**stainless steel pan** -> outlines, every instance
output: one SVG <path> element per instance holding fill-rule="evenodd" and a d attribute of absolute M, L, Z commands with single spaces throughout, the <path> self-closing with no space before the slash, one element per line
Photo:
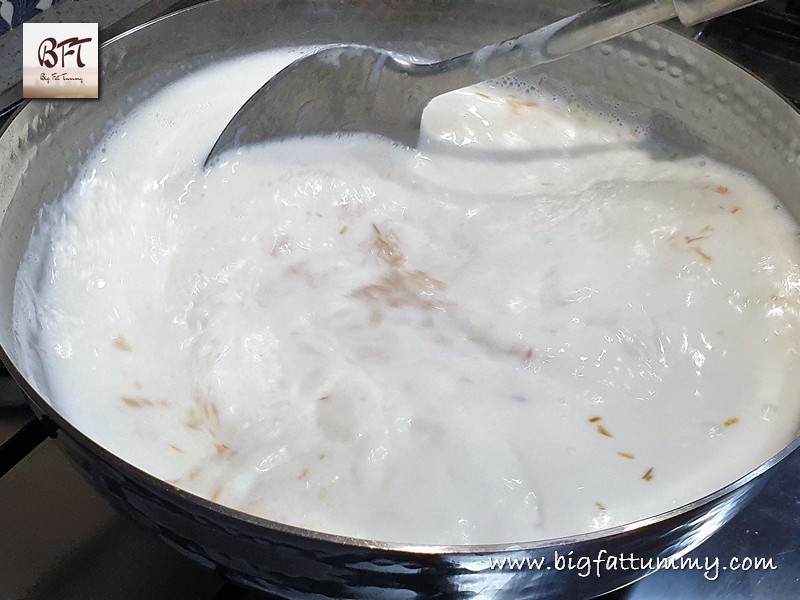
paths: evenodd
<path fill-rule="evenodd" d="M 191 71 L 221 59 L 276 46 L 347 42 L 375 45 L 433 59 L 443 58 L 519 34 L 586 6 L 581 2 L 534 2 L 522 0 L 219 0 L 177 13 L 111 40 L 101 51 L 101 99 L 96 102 L 33 102 L 23 106 L 0 135 L 0 357 L 29 396 L 31 406 L 76 465 L 117 507 L 182 552 L 240 582 L 289 598 L 481 598 L 512 599 L 587 598 L 616 589 L 646 574 L 642 571 L 605 570 L 600 577 L 552 569 L 555 554 L 591 557 L 622 553 L 644 558 L 685 554 L 717 530 L 756 492 L 770 468 L 800 445 L 800 439 L 744 478 L 692 504 L 640 522 L 590 534 L 544 542 L 483 546 L 410 546 L 344 538 L 295 528 L 236 512 L 181 491 L 142 472 L 89 440 L 47 404 L 48 382 L 42 367 L 34 365 L 27 380 L 19 374 L 20 349 L 10 327 L 15 276 L 41 205 L 54 200 L 76 177 L 77 166 L 115 121 L 161 87 Z M 649 28 L 536 71 L 594 89 L 598 100 L 616 98 L 652 108 L 652 126 L 665 135 L 678 135 L 714 157 L 750 171 L 771 188 L 795 218 L 800 216 L 800 115 L 768 87 L 723 58 L 664 28 Z M 519 571 L 489 569 L 489 557 L 545 558 L 545 568 Z"/>

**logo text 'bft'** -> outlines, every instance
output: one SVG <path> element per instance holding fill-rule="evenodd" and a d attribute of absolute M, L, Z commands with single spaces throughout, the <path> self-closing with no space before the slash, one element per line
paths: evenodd
<path fill-rule="evenodd" d="M 93 38 L 82 38 L 72 37 L 59 42 L 53 37 L 46 37 L 40 44 L 38 50 L 38 61 L 40 66 L 48 68 L 60 67 L 61 68 L 68 68 L 67 57 L 75 55 L 75 63 L 77 67 L 82 68 L 87 64 L 82 60 L 81 53 L 82 45 L 91 42 Z"/>

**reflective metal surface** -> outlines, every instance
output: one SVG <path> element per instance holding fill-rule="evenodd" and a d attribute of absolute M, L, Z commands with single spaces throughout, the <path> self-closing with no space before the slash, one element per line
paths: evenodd
<path fill-rule="evenodd" d="M 671 0 L 619 0 L 613 3 L 595 6 L 579 14 L 569 16 L 536 31 L 485 46 L 477 50 L 434 63 L 425 63 L 397 58 L 391 53 L 377 48 L 355 45 L 326 48 L 299 59 L 284 69 L 253 94 L 225 127 L 206 159 L 207 166 L 218 156 L 237 147 L 295 135 L 317 135 L 344 132 L 371 133 L 384 136 L 410 147 L 415 147 L 418 141 L 423 110 L 433 98 L 444 93 L 556 60 L 582 49 L 636 29 L 672 18 L 677 15 L 676 6 Z"/>
<path fill-rule="evenodd" d="M 487 547 L 412 547 L 350 540 L 292 528 L 228 510 L 178 490 L 135 469 L 82 436 L 44 401 L 49 387 L 41 369 L 34 368 L 25 382 L 15 368 L 20 352 L 10 328 L 11 298 L 16 271 L 41 204 L 53 199 L 76 175 L 75 166 L 112 124 L 144 98 L 185 72 L 225 57 L 285 44 L 359 43 L 382 46 L 436 60 L 500 39 L 515 36 L 581 7 L 579 3 L 477 2 L 457 6 L 434 1 L 349 3 L 308 1 L 266 3 L 255 0 L 213 2 L 152 25 L 103 48 L 103 99 L 98 103 L 29 103 L 0 136 L 0 336 L 4 359 L 32 399 L 32 407 L 59 426 L 57 441 L 96 488 L 129 515 L 187 555 L 237 580 L 287 598 L 587 598 L 630 582 L 645 573 L 614 571 L 597 578 L 544 569 L 520 572 L 487 569 L 489 557 L 543 558 L 553 562 L 555 551 L 595 557 L 602 550 L 645 558 L 686 553 L 728 521 L 757 491 L 763 480 L 755 478 L 790 453 L 797 443 L 745 479 L 696 504 L 628 527 L 548 543 Z M 668 31 L 656 28 L 630 35 L 550 66 L 542 73 L 597 89 L 598 100 L 615 97 L 654 108 L 652 127 L 663 135 L 693 140 L 697 148 L 754 173 L 780 197 L 795 218 L 800 207 L 800 119 L 795 111 L 767 88 L 725 60 Z M 230 23 L 231 29 L 208 27 L 212 22 Z M 65 172 L 64 156 L 72 157 Z"/>
<path fill-rule="evenodd" d="M 717 534 L 688 556 L 702 561 L 719 559 L 719 569 L 710 571 L 708 578 L 704 570 L 663 571 L 646 578 L 626 591 L 618 600 L 720 600 L 795 600 L 800 593 L 800 554 L 797 550 L 797 541 L 800 537 L 800 453 L 796 453 L 777 466 L 757 498 Z M 745 557 L 765 557 L 773 560 L 774 569 L 736 570 L 729 568 L 731 559 L 740 559 Z"/>
<path fill-rule="evenodd" d="M 583 49 L 634 30 L 679 16 L 689 25 L 748 4 L 750 0 L 717 0 L 713 2 L 693 2 L 688 0 L 616 0 L 561 19 L 536 31 L 485 46 L 480 49 L 435 63 L 423 63 L 399 58 L 381 49 L 355 45 L 326 48 L 299 59 L 284 69 L 253 94 L 226 126 L 206 158 L 206 165 L 227 151 L 251 144 L 298 135 L 319 135 L 341 132 L 370 133 L 384 136 L 410 147 L 416 147 L 423 110 L 433 98 L 444 93 L 557 60 Z"/>

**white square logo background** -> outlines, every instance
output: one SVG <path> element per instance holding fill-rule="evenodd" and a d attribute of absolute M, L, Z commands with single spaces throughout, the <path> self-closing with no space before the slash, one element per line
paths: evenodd
<path fill-rule="evenodd" d="M 98 85 L 98 56 L 99 40 L 97 23 L 24 23 L 23 28 L 23 97 L 28 98 L 97 98 L 99 90 Z"/>

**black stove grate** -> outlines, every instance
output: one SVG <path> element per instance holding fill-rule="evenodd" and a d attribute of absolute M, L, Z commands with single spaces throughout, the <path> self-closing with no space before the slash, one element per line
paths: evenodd
<path fill-rule="evenodd" d="M 27 423 L 15 434 L 0 446 L 0 479 L 7 473 L 47 438 L 55 435 L 56 429 L 45 417 L 41 420 L 34 418 Z"/>

